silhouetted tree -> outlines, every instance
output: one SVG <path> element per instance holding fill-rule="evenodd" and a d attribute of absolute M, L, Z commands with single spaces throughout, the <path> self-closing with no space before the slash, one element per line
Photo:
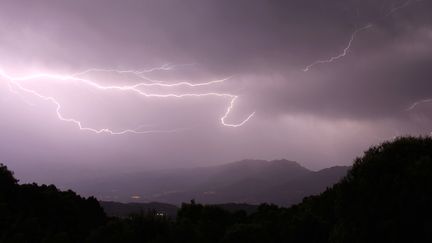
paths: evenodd
<path fill-rule="evenodd" d="M 106 215 L 96 199 L 91 197 L 86 199 L 69 190 L 64 192 L 60 191 L 53 185 L 48 186 L 44 185 L 30 184 L 18 185 L 11 171 L 1 164 L 0 172 L 0 242 L 80 242 L 88 236 L 92 230 L 102 225 L 106 222 Z"/>

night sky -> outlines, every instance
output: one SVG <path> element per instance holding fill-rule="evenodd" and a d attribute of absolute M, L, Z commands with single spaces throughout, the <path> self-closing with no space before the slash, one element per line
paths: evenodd
<path fill-rule="evenodd" d="M 269 160 L 284 158 L 297 161 L 306 167 L 314 170 L 336 165 L 348 165 L 371 145 L 403 135 L 430 135 L 432 129 L 432 1 L 426 0 L 221 0 L 36 0 L 30 1 L 0 0 L 0 162 L 7 164 L 22 181 L 37 181 L 43 183 L 61 183 L 73 180 L 134 171 L 214 165 L 248 158 Z"/>

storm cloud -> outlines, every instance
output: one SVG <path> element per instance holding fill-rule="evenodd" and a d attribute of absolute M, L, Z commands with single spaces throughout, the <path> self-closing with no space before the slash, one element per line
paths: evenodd
<path fill-rule="evenodd" d="M 432 102 L 425 102 L 409 110 L 412 104 L 432 97 L 432 1 L 410 0 L 332 0 L 328 1 L 306 0 L 144 0 L 11 1 L 2 0 L 0 11 L 0 69 L 16 74 L 31 73 L 39 70 L 61 73 L 74 73 L 91 68 L 131 70 L 158 66 L 167 63 L 180 65 L 171 72 L 161 71 L 152 73 L 152 78 L 170 81 L 185 80 L 195 83 L 229 77 L 228 81 L 210 90 L 238 95 L 239 99 L 229 118 L 231 122 L 238 122 L 252 112 L 257 113 L 245 126 L 234 128 L 224 127 L 218 122 L 230 100 L 224 99 L 189 99 L 179 102 L 141 99 L 120 94 L 100 94 L 75 86 L 42 81 L 44 86 L 38 90 L 54 95 L 64 103 L 64 112 L 94 126 L 135 127 L 143 123 L 159 129 L 180 129 L 174 133 L 117 136 L 97 135 L 81 131 L 72 125 L 59 121 L 55 116 L 55 106 L 11 93 L 5 82 L 0 82 L 0 147 L 1 161 L 9 164 L 25 180 L 40 180 L 58 183 L 66 179 L 61 174 L 72 170 L 68 177 L 91 177 L 98 173 L 207 165 L 248 158 L 270 159 L 281 158 L 296 160 L 313 169 L 348 163 L 371 144 L 405 134 L 429 134 L 432 130 Z M 304 72 L 307 66 L 319 60 L 325 61 Z M 107 77 L 115 82 L 123 76 Z M 333 57 L 339 57 L 327 63 Z"/>

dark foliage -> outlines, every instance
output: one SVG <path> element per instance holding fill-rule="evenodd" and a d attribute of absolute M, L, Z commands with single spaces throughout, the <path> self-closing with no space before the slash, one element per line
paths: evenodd
<path fill-rule="evenodd" d="M 54 186 L 18 185 L 12 174 L 5 167 L 1 167 L 0 175 L 2 199 L 0 201 L 1 229 L 0 234 L 4 242 L 42 242 L 84 242 L 128 242 L 168 242 L 191 243 L 220 242 L 224 243 L 285 242 L 309 243 L 318 242 L 350 243 L 383 242 L 432 242 L 432 138 L 412 138 L 401 138 L 369 149 L 362 158 L 356 159 L 353 167 L 342 181 L 330 188 L 320 195 L 306 198 L 299 204 L 286 209 L 274 205 L 262 204 L 254 212 L 249 214 L 244 211 L 228 211 L 218 206 L 202 205 L 193 202 L 182 205 L 175 220 L 154 212 L 143 213 L 122 219 L 112 218 L 106 221 L 95 199 L 83 199 L 70 192 L 59 192 Z"/>
<path fill-rule="evenodd" d="M 156 211 L 167 216 L 171 218 L 175 218 L 177 214 L 178 207 L 174 205 L 163 203 L 154 202 L 146 203 L 124 203 L 108 201 L 98 201 L 103 208 L 107 216 L 125 218 L 133 214 L 144 212 L 149 212 Z"/>
<path fill-rule="evenodd" d="M 0 242 L 78 242 L 86 237 L 93 230 L 102 225 L 106 222 L 105 214 L 95 198 L 91 198 L 85 199 L 79 196 L 72 191 L 61 192 L 53 185 L 48 186 L 44 185 L 40 186 L 33 184 L 18 185 L 11 172 L 4 166 L 0 164 Z"/>

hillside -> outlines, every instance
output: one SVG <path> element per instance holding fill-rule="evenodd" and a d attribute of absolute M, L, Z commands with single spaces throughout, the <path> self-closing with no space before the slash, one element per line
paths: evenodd
<path fill-rule="evenodd" d="M 195 198 L 197 202 L 210 204 L 233 203 L 240 203 L 257 204 L 265 202 L 276 203 L 280 205 L 287 206 L 300 202 L 303 197 L 318 194 L 335 183 L 345 175 L 349 167 L 335 167 L 316 172 L 311 171 L 292 161 L 284 160 L 267 161 L 263 160 L 245 160 L 218 166 L 194 168 L 190 169 L 157 171 L 116 176 L 82 183 L 74 189 L 86 195 L 96 195 L 100 200 L 109 201 L 134 202 L 150 202 L 155 201 L 177 205 Z"/>

